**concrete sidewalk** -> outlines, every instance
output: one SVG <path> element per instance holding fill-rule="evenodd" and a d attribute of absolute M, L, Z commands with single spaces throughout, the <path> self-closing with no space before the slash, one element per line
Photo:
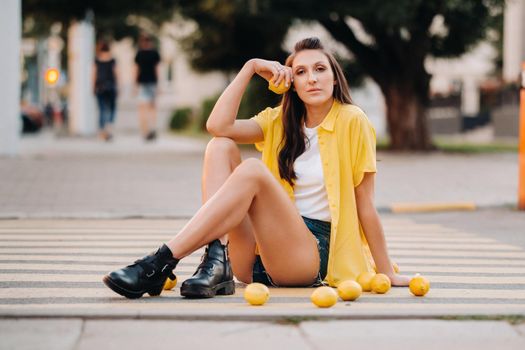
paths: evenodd
<path fill-rule="evenodd" d="M 0 320 L 0 349 L 58 350 L 111 349 L 120 350 L 124 348 L 129 350 L 159 347 L 174 349 L 214 349 L 218 350 L 247 349 L 260 350 L 277 349 L 378 349 L 401 350 L 414 349 L 437 350 L 492 350 L 496 349 L 521 350 L 525 347 L 525 329 L 523 325 L 514 326 L 504 322 L 487 321 L 483 322 L 469 321 L 410 320 L 338 321 L 306 321 L 299 324 L 285 324 L 261 322 L 217 321 L 180 321 L 158 320 L 154 321 L 136 320 L 122 320 L 118 321 L 70 319 L 62 320 L 24 319 L 20 320 Z"/>
<path fill-rule="evenodd" d="M 15 158 L 0 158 L 0 218 L 113 218 L 134 217 L 157 218 L 184 218 L 192 216 L 200 205 L 200 179 L 202 168 L 202 157 L 206 144 L 205 140 L 164 134 L 156 143 L 146 143 L 135 134 L 117 135 L 113 143 L 105 143 L 93 138 L 55 138 L 49 133 L 33 137 L 23 138 L 20 157 Z M 387 212 L 397 203 L 413 203 L 420 205 L 438 203 L 452 204 L 469 203 L 477 207 L 488 207 L 515 206 L 517 195 L 517 155 L 512 153 L 482 154 L 471 155 L 434 153 L 428 154 L 393 154 L 379 152 L 378 157 L 378 171 L 376 191 L 376 206 L 383 212 Z M 259 153 L 248 147 L 243 147 L 243 157 L 259 157 Z"/>

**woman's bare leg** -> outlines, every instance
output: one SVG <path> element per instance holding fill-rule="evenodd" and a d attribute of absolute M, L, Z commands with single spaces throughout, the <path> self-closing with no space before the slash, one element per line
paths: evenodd
<path fill-rule="evenodd" d="M 245 241 L 246 237 L 238 235 L 234 229 L 249 215 L 253 229 L 253 236 L 258 245 L 264 265 L 276 284 L 283 285 L 297 285 L 313 283 L 319 269 L 319 256 L 315 239 L 298 213 L 293 203 L 277 181 L 262 162 L 256 159 L 248 159 L 240 164 L 220 188 L 199 210 L 195 215 L 174 238 L 167 243 L 174 256 L 180 259 L 206 244 L 230 231 L 229 240 L 234 247 L 238 239 Z M 245 265 L 251 269 L 253 261 L 235 261 L 238 266 Z M 251 273 L 248 280 L 251 282 Z M 233 264 L 234 254 L 231 258 Z"/>
<path fill-rule="evenodd" d="M 202 180 L 202 204 L 204 205 L 219 189 L 223 185 L 234 170 L 241 162 L 241 156 L 239 148 L 234 141 L 228 138 L 220 137 L 216 137 L 211 140 L 207 146 L 204 158 Z M 252 277 L 252 268 L 255 257 L 255 240 L 253 236 L 251 223 L 248 214 L 245 217 L 237 227 L 231 229 L 236 239 L 230 243 L 229 250 L 230 261 L 234 275 L 245 280 Z M 220 238 L 222 244 L 228 243 L 228 235 L 226 234 Z M 244 264 L 238 264 L 241 260 Z"/>
<path fill-rule="evenodd" d="M 145 138 L 149 131 L 149 129 L 148 112 L 149 108 L 147 103 L 141 102 L 140 101 L 138 108 L 139 120 L 139 124 L 142 136 Z"/>

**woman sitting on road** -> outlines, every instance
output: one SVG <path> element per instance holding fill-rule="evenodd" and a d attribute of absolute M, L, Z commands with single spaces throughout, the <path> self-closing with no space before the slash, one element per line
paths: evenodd
<path fill-rule="evenodd" d="M 203 172 L 203 205 L 181 231 L 154 253 L 104 277 L 105 284 L 117 293 L 129 298 L 139 298 L 145 293 L 159 295 L 166 280 L 181 259 L 207 244 L 206 252 L 195 274 L 181 285 L 181 295 L 188 297 L 209 297 L 234 293 L 233 275 L 244 283 L 258 282 L 278 287 L 330 285 L 335 287 L 344 280 L 355 279 L 361 272 L 372 271 L 374 262 L 378 272 L 386 274 L 394 286 L 407 286 L 410 278 L 394 273 L 388 254 L 382 227 L 373 201 L 376 166 L 375 149 L 375 132 L 365 113 L 351 102 L 348 85 L 340 66 L 331 54 L 327 53 L 317 38 L 309 38 L 298 42 L 285 64 L 259 59 L 250 59 L 219 98 L 207 122 L 208 131 L 214 136 L 206 149 Z M 249 120 L 236 120 L 240 101 L 250 80 L 255 73 L 277 85 L 282 82 L 291 87 L 284 95 L 280 106 L 266 109 Z M 254 143 L 262 153 L 262 161 L 254 159 L 241 160 L 237 143 Z"/>

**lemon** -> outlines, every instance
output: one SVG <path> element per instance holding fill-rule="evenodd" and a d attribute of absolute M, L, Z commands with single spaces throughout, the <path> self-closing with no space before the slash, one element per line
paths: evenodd
<path fill-rule="evenodd" d="M 417 274 L 410 280 L 409 284 L 409 288 L 412 293 L 416 296 L 424 296 L 429 291 L 430 287 L 430 282 L 424 277 L 418 274 Z"/>
<path fill-rule="evenodd" d="M 363 272 L 357 277 L 357 281 L 361 286 L 363 291 L 368 292 L 371 290 L 371 281 L 375 274 L 374 272 Z"/>
<path fill-rule="evenodd" d="M 311 295 L 311 299 L 312 303 L 321 308 L 326 308 L 331 307 L 336 304 L 338 296 L 336 292 L 333 288 L 327 286 L 323 286 L 315 289 Z"/>
<path fill-rule="evenodd" d="M 285 84 L 285 79 L 283 79 L 278 86 L 274 85 L 272 81 L 269 81 L 268 89 L 277 94 L 282 94 L 288 91 L 289 87 L 286 87 Z"/>
<path fill-rule="evenodd" d="M 176 286 L 177 282 L 177 278 L 175 277 L 173 280 L 168 277 L 165 282 L 163 289 L 166 290 L 170 290 L 174 288 Z"/>
<path fill-rule="evenodd" d="M 353 301 L 360 297 L 362 293 L 362 288 L 360 284 L 353 280 L 346 280 L 342 282 L 341 282 L 337 288 L 337 292 L 338 292 L 340 298 L 345 301 Z"/>
<path fill-rule="evenodd" d="M 379 294 L 383 294 L 389 291 L 391 287 L 391 282 L 388 276 L 384 275 L 386 274 L 379 273 L 374 276 L 371 281 L 371 290 L 376 293 Z"/>
<path fill-rule="evenodd" d="M 266 285 L 259 283 L 250 283 L 246 288 L 244 292 L 244 297 L 246 301 L 250 304 L 255 306 L 259 306 L 265 304 L 269 298 L 270 294 L 268 287 Z"/>

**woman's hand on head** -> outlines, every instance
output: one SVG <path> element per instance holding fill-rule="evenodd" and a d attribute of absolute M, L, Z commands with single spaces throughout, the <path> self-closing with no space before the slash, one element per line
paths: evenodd
<path fill-rule="evenodd" d="M 261 59 L 251 59 L 254 71 L 256 73 L 268 81 L 272 81 L 273 84 L 278 86 L 284 79 L 286 87 L 291 85 L 293 81 L 293 76 L 291 67 L 286 66 L 281 64 L 277 61 L 272 61 Z"/>

